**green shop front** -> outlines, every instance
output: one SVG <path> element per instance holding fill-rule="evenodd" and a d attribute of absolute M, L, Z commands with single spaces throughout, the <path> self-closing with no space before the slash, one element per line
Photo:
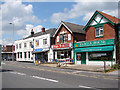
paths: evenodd
<path fill-rule="evenodd" d="M 114 39 L 109 39 L 105 40 L 100 40 L 92 41 L 78 42 L 74 44 L 75 49 L 74 50 L 74 60 L 75 64 L 80 64 L 95 65 L 104 65 L 104 61 L 106 61 L 106 65 L 110 65 L 110 66 L 114 64 L 116 60 L 115 61 L 116 56 L 115 58 L 115 52 Z"/>

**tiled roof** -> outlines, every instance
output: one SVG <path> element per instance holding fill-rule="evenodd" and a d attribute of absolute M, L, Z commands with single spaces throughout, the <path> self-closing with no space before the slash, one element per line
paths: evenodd
<path fill-rule="evenodd" d="M 67 22 L 65 22 L 61 21 L 74 33 L 80 33 L 85 34 L 85 31 L 83 31 L 84 26 L 82 25 L 75 24 Z"/>
<path fill-rule="evenodd" d="M 98 12 L 111 21 L 111 22 L 116 23 L 120 22 L 120 19 L 119 19 L 114 16 L 109 15 L 100 11 L 96 10 Z"/>
<path fill-rule="evenodd" d="M 56 28 L 52 28 L 50 29 L 44 31 L 46 32 L 39 32 L 34 34 L 33 36 L 30 35 L 27 37 L 23 39 L 27 39 L 33 37 L 42 36 L 40 35 L 50 34 L 51 37 L 53 37 L 54 32 L 55 34 Z"/>

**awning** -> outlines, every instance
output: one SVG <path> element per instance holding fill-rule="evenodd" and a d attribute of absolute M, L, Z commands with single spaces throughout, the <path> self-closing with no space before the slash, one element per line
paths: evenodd
<path fill-rule="evenodd" d="M 75 50 L 73 51 L 78 52 L 87 52 L 100 51 L 113 51 L 114 50 L 114 46 L 104 46 L 100 47 L 92 47 L 80 48 L 75 48 Z"/>

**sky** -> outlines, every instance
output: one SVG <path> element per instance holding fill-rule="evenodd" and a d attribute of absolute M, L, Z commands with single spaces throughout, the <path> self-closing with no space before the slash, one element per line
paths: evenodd
<path fill-rule="evenodd" d="M 69 2 L 65 0 L 57 1 L 57 2 L 54 0 L 40 0 L 42 1 L 35 0 L 31 1 L 33 0 L 3 0 L 0 4 L 0 44 L 5 44 L 3 45 L 10 44 L 11 44 L 15 41 L 13 40 L 18 40 L 28 36 L 30 33 L 31 29 L 33 29 L 35 33 L 40 32 L 42 27 L 44 27 L 47 29 L 45 30 L 52 28 L 58 28 L 58 25 L 59 27 L 61 21 L 63 21 L 73 23 L 80 25 L 84 25 L 85 26 L 89 20 L 96 10 L 98 10 L 111 15 L 114 16 L 118 17 L 118 0 L 77 0 L 70 0 Z M 11 23 L 13 24 L 8 24 Z M 32 2 L 29 2 L 30 1 Z"/>

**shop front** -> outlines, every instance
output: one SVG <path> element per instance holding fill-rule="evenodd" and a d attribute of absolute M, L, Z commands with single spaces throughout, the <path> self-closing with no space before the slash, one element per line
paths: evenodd
<path fill-rule="evenodd" d="M 38 61 L 36 62 L 40 63 L 48 62 L 48 53 L 49 49 L 44 49 L 40 48 L 38 49 L 34 49 L 33 52 L 35 58 L 35 62 Z"/>
<path fill-rule="evenodd" d="M 74 53 L 75 57 L 74 57 L 76 65 L 77 64 L 81 64 L 94 65 L 104 65 L 104 62 L 105 60 L 107 65 L 111 65 L 114 64 L 116 59 L 115 55 L 115 51 L 114 47 L 115 49 L 114 43 L 114 39 L 108 39 L 106 40 L 99 40 L 95 41 L 79 42 L 74 44 L 75 50 L 74 48 Z"/>
<path fill-rule="evenodd" d="M 53 50 L 54 56 L 54 60 L 57 62 L 63 62 L 63 64 L 66 60 L 66 63 L 70 63 L 68 64 L 73 63 L 73 49 L 72 45 L 73 47 L 72 43 L 64 43 L 66 44 L 52 45 L 51 47 Z"/>

